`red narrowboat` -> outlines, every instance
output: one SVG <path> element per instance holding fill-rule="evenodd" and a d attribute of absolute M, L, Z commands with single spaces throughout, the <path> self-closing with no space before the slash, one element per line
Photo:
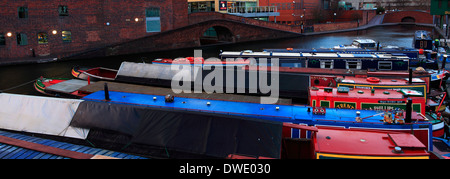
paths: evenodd
<path fill-rule="evenodd" d="M 116 77 L 118 70 L 101 67 L 90 68 L 86 67 L 79 67 L 77 66 L 72 69 L 72 75 L 77 78 L 85 80 L 89 80 L 87 79 L 94 81 L 103 80 L 114 81 Z"/>
<path fill-rule="evenodd" d="M 407 97 L 412 98 L 412 110 L 425 115 L 425 109 L 426 101 L 423 93 L 413 90 L 409 90 L 403 89 L 398 91 L 378 89 L 351 89 L 347 87 L 340 87 L 336 88 L 328 87 L 311 87 L 309 91 L 309 102 L 310 106 L 315 107 L 340 108 L 353 109 L 358 109 L 381 110 L 379 111 L 398 109 L 406 110 Z"/>
<path fill-rule="evenodd" d="M 34 84 L 34 88 L 39 92 L 46 95 L 51 96 L 77 98 L 81 98 L 89 94 L 85 93 L 84 93 L 78 90 L 80 88 L 87 85 L 89 83 L 83 80 L 72 79 L 60 78 L 49 78 L 39 77 Z"/>
<path fill-rule="evenodd" d="M 335 129 L 319 128 L 317 135 L 313 136 L 315 156 L 316 159 L 430 159 L 430 153 L 428 153 L 425 145 L 418 140 L 414 135 L 407 133 L 386 132 L 380 131 L 370 131 L 358 129 Z"/>

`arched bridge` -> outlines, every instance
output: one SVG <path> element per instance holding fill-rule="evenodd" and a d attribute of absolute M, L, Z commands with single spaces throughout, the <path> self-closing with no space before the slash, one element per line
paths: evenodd
<path fill-rule="evenodd" d="M 300 28 L 283 25 L 274 23 L 226 14 L 213 12 L 203 12 L 201 13 L 193 13 L 189 15 L 189 25 L 176 29 L 163 32 L 127 42 L 111 46 L 83 55 L 83 57 L 104 56 L 118 55 L 156 51 L 184 48 L 198 47 L 202 45 L 207 45 L 213 43 L 231 43 L 251 41 L 283 38 L 299 36 Z"/>
<path fill-rule="evenodd" d="M 419 11 L 398 11 L 394 12 L 390 12 L 384 15 L 383 23 L 417 23 L 432 24 L 433 22 L 433 18 L 431 14 L 427 12 Z"/>

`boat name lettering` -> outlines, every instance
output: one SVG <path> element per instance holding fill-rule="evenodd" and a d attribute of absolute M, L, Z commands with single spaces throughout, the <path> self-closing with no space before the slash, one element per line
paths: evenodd
<path fill-rule="evenodd" d="M 378 103 L 405 103 L 405 101 L 389 101 L 383 100 L 379 100 Z"/>

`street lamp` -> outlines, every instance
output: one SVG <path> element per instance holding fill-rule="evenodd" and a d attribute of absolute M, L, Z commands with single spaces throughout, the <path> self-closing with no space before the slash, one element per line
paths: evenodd
<path fill-rule="evenodd" d="M 334 16 L 334 21 L 335 23 L 336 15 L 337 15 L 335 11 Z"/>

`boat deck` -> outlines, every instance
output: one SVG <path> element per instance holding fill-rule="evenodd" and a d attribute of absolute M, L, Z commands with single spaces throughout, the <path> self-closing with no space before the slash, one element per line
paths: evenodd
<path fill-rule="evenodd" d="M 237 94 L 218 93 L 208 94 L 204 92 L 202 93 L 183 93 L 177 94 L 173 92 L 171 88 L 158 87 L 152 86 L 147 86 L 131 84 L 115 82 L 98 81 L 98 82 L 83 87 L 78 90 L 88 94 L 96 92 L 104 89 L 104 84 L 107 83 L 110 91 L 126 92 L 135 93 L 147 94 L 158 95 L 167 95 L 169 94 L 173 96 L 190 98 L 211 99 L 218 100 L 237 101 L 255 103 L 260 103 L 260 97 L 258 96 L 241 95 Z M 277 104 L 291 104 L 293 100 L 284 98 L 279 98 Z"/>
<path fill-rule="evenodd" d="M 46 90 L 54 92 L 65 93 L 70 94 L 68 93 L 72 93 L 76 91 L 82 87 L 88 85 L 88 82 L 84 80 L 72 79 L 70 80 L 65 81 L 49 86 L 50 87 L 46 87 Z"/>

